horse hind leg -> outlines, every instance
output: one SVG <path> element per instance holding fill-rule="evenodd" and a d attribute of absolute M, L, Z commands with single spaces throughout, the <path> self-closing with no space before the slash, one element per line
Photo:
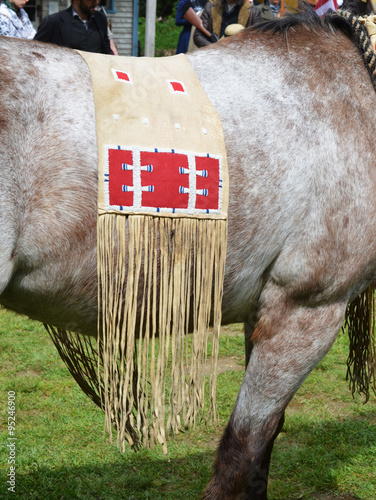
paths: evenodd
<path fill-rule="evenodd" d="M 282 412 L 282 415 L 278 422 L 277 427 L 272 437 L 268 443 L 263 454 L 260 466 L 257 471 L 255 476 L 249 485 L 247 485 L 244 497 L 254 500 L 267 500 L 267 491 L 270 467 L 272 451 L 273 451 L 274 442 L 277 437 L 282 430 L 285 420 L 285 412 Z"/>
<path fill-rule="evenodd" d="M 265 450 L 260 467 L 251 485 L 247 489 L 247 495 L 254 500 L 267 500 L 267 488 L 270 466 L 271 457 L 275 440 L 282 430 L 285 419 L 284 411 L 278 423 L 277 428 L 272 438 L 269 442 Z M 244 325 L 245 353 L 245 368 L 247 368 L 249 362 L 253 347 L 252 335 L 253 335 L 255 328 L 254 322 L 245 322 Z"/>
<path fill-rule="evenodd" d="M 267 471 L 261 469 L 269 462 L 273 442 L 283 421 L 284 410 L 294 394 L 311 371 L 329 350 L 333 343 L 344 319 L 346 302 L 332 303 L 309 308 L 287 299 L 286 292 L 272 285 L 267 292 L 259 323 L 252 337 L 252 352 L 232 415 L 218 449 L 213 478 L 209 484 L 203 498 L 205 500 L 253 500 L 266 499 Z"/>

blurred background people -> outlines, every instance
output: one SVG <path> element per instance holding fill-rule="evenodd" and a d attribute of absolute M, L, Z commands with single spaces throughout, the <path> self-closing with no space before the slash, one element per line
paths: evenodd
<path fill-rule="evenodd" d="M 72 0 L 71 6 L 67 9 L 45 17 L 39 26 L 34 39 L 43 42 L 54 43 L 54 44 L 84 51 L 108 54 L 112 54 L 108 33 L 108 22 L 107 17 L 102 10 L 98 10 L 99 0 Z"/>
<path fill-rule="evenodd" d="M 279 0 L 269 0 L 269 2 L 270 8 L 274 16 L 275 17 L 279 17 L 280 13 L 281 5 L 281 1 Z"/>
<path fill-rule="evenodd" d="M 227 27 L 232 24 L 239 24 L 244 27 L 248 27 L 262 20 L 261 14 L 259 8 L 250 4 L 249 0 L 212 0 L 205 5 L 201 17 L 203 25 L 209 32 L 214 34 L 218 39 L 222 37 Z M 194 42 L 199 47 L 205 46 L 212 43 L 206 35 L 196 28 L 194 35 Z"/>
<path fill-rule="evenodd" d="M 265 1 L 261 3 L 256 0 L 253 0 L 253 5 L 257 6 L 259 9 L 263 20 L 272 20 L 276 17 L 273 12 L 271 6 L 272 1 L 279 3 L 279 0 L 265 0 Z"/>
<path fill-rule="evenodd" d="M 118 52 L 117 48 L 114 41 L 114 36 L 110 28 L 110 23 L 107 19 L 108 25 L 108 27 L 107 32 L 110 43 L 110 47 L 113 55 L 119 55 Z M 100 4 L 97 8 L 98 11 L 102 10 L 106 17 L 107 17 L 107 14 L 105 8 L 101 5 Z"/>
<path fill-rule="evenodd" d="M 184 26 L 179 36 L 177 47 L 176 54 L 183 53 L 187 53 L 191 35 L 192 25 L 189 21 L 184 18 L 184 16 L 190 7 L 198 14 L 202 11 L 204 7 L 208 0 L 180 0 L 177 5 L 176 18 L 176 22 L 175 20 L 177 26 Z"/>
<path fill-rule="evenodd" d="M 30 39 L 33 39 L 36 32 L 26 12 L 23 8 L 29 0 L 6 0 L 0 4 L 0 35 L 11 37 Z"/>

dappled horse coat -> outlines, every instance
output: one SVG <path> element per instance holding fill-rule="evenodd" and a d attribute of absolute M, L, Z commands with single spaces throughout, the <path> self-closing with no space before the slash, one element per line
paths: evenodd
<path fill-rule="evenodd" d="M 343 322 L 348 303 L 376 279 L 376 161 L 374 145 L 376 94 L 361 56 L 346 33 L 308 13 L 258 31 L 246 31 L 188 57 L 193 68 L 222 120 L 228 156 L 230 183 L 229 233 L 223 303 L 223 323 L 246 322 L 247 353 L 251 355 L 236 404 L 218 451 L 214 475 L 205 494 L 205 499 L 266 498 L 266 482 L 273 439 L 280 428 L 285 408 L 308 374 L 329 350 Z M 0 213 L 0 303 L 40 321 L 88 335 L 96 335 L 97 315 L 96 261 L 96 217 L 97 157 L 91 81 L 82 57 L 72 51 L 43 44 L 1 38 L 0 65 L 1 90 Z"/>

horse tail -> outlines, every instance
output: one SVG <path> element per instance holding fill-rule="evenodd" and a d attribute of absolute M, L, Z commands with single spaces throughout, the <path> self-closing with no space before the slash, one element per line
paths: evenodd
<path fill-rule="evenodd" d="M 343 329 L 347 330 L 350 342 L 349 351 L 349 355 L 347 361 L 347 369 L 346 380 L 349 381 L 349 387 L 353 395 L 357 392 L 365 395 L 365 403 L 369 400 L 370 394 L 370 388 L 376 394 L 376 359 L 375 316 L 376 310 L 375 287 L 376 283 L 373 283 L 347 306 L 346 317 Z"/>

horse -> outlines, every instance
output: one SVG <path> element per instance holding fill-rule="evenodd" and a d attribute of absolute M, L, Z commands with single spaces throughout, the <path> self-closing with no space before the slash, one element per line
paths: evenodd
<path fill-rule="evenodd" d="M 235 406 L 218 448 L 212 479 L 203 495 L 204 500 L 266 499 L 268 472 L 273 443 L 282 427 L 286 406 L 311 371 L 328 352 L 342 326 L 348 304 L 376 279 L 376 177 L 374 143 L 376 95 L 370 76 L 358 50 L 350 38 L 345 22 L 323 21 L 313 13 L 307 12 L 242 32 L 187 57 L 222 121 L 229 165 L 230 193 L 227 254 L 222 307 L 222 323 L 245 323 L 246 369 Z M 88 68 L 79 54 L 68 49 L 30 41 L 1 38 L 0 76 L 2 95 L 0 103 L 1 173 L 0 194 L 0 303 L 5 307 L 58 328 L 93 336 L 97 335 L 96 206 L 97 184 L 97 153 L 92 86 Z"/>

